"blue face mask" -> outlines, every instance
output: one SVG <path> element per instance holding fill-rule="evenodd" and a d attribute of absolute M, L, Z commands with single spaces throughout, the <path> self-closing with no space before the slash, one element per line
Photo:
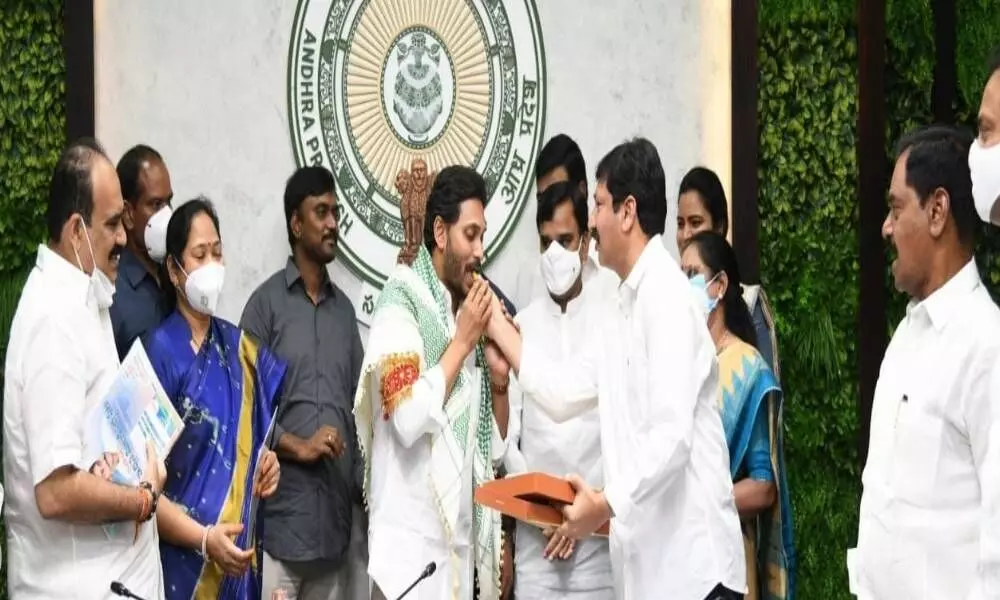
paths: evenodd
<path fill-rule="evenodd" d="M 719 277 L 718 273 L 706 282 L 705 276 L 699 273 L 689 277 L 691 289 L 699 306 L 704 311 L 704 315 L 706 319 L 718 304 L 719 298 L 710 297 L 708 290 L 709 285 Z"/>

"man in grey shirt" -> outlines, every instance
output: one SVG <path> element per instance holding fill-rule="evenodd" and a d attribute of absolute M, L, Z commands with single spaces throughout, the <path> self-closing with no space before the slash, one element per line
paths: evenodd
<path fill-rule="evenodd" d="M 263 598 L 270 598 L 275 590 L 282 589 L 289 599 L 321 600 L 368 597 L 364 513 L 361 503 L 361 460 L 358 454 L 352 406 L 363 357 L 353 304 L 329 278 L 326 265 L 334 259 L 338 240 L 337 203 L 332 173 L 321 167 L 304 167 L 295 172 L 286 184 L 284 204 L 288 234 L 292 252 L 285 268 L 275 273 L 252 294 L 244 310 L 240 326 L 253 334 L 289 364 L 275 427 L 277 452 L 282 464 L 282 478 L 276 494 L 263 504 Z"/>

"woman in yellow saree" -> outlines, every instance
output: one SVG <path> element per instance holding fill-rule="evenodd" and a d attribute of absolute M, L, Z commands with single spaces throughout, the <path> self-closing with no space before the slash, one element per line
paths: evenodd
<path fill-rule="evenodd" d="M 720 386 L 720 411 L 728 444 L 736 504 L 741 518 L 747 559 L 748 600 L 790 600 L 794 598 L 795 576 L 790 505 L 784 467 L 782 417 L 782 392 L 775 376 L 753 344 L 755 339 L 753 321 L 741 296 L 738 266 L 733 250 L 724 237 L 714 232 L 702 232 L 690 237 L 683 249 L 680 265 L 691 281 L 691 289 L 697 303 L 704 308 L 708 326 L 717 350 Z"/>

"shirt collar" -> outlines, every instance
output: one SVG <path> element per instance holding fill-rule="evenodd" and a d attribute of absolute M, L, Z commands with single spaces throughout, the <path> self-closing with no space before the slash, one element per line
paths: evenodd
<path fill-rule="evenodd" d="M 146 277 L 152 278 L 152 276 L 134 253 L 126 247 L 121 252 L 119 264 L 119 277 L 124 276 L 133 289 L 137 288 Z"/>
<path fill-rule="evenodd" d="M 665 250 L 663 244 L 661 235 L 657 234 L 649 239 L 639 257 L 626 278 L 624 279 L 619 287 L 620 299 L 629 301 L 635 297 L 642 280 L 653 261 L 653 257 L 656 252 Z"/>
<path fill-rule="evenodd" d="M 921 302 L 911 302 L 907 307 L 907 317 L 922 312 L 926 314 L 932 326 L 940 331 L 947 323 L 962 308 L 958 305 L 966 296 L 974 291 L 982 284 L 975 261 L 973 258 L 957 273 L 942 286 Z"/>
<path fill-rule="evenodd" d="M 284 272 L 286 285 L 289 289 L 297 282 L 301 281 L 301 273 L 296 264 L 293 257 L 288 257 Z M 322 272 L 323 281 L 322 286 L 326 288 L 326 291 L 332 295 L 335 292 L 327 270 L 324 268 Z"/>
<path fill-rule="evenodd" d="M 81 304 L 86 304 L 90 297 L 90 276 L 79 269 L 47 246 L 43 244 L 39 246 L 36 261 L 36 266 L 44 276 L 60 283 L 62 287 L 66 292 L 66 297 L 75 300 L 79 300 Z"/>

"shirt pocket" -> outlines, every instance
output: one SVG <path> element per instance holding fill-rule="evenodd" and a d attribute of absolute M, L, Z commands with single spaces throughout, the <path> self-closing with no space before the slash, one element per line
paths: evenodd
<path fill-rule="evenodd" d="M 944 423 L 942 419 L 921 407 L 920 398 L 912 398 L 907 401 L 900 400 L 894 428 L 894 442 L 892 456 L 892 488 L 895 496 L 919 506 L 928 506 L 933 503 L 941 460 L 941 451 Z"/>

